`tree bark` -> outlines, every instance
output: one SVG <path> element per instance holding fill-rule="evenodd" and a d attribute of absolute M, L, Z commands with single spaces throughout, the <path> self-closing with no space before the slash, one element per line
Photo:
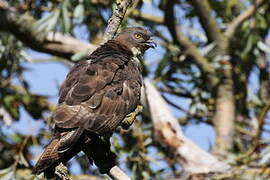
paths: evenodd
<path fill-rule="evenodd" d="M 206 173 L 215 172 L 224 172 L 230 168 L 227 164 L 217 160 L 218 159 L 209 153 L 204 151 L 187 138 L 183 134 L 176 118 L 172 115 L 167 106 L 166 102 L 159 93 L 157 89 L 151 84 L 149 80 L 145 79 L 145 87 L 146 95 L 148 102 L 149 109 L 153 123 L 154 127 L 154 134 L 155 140 L 172 153 L 177 161 L 183 166 L 184 170 L 191 174 Z"/>

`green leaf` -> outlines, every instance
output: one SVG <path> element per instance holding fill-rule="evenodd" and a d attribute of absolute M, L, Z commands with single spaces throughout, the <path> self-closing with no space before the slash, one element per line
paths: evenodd
<path fill-rule="evenodd" d="M 270 46 L 261 41 L 259 41 L 258 44 L 258 48 L 266 53 L 270 53 Z"/>
<path fill-rule="evenodd" d="M 46 31 L 51 31 L 55 28 L 59 18 L 60 14 L 60 10 L 58 8 L 56 11 L 55 9 L 54 15 L 48 22 L 48 26 L 46 27 Z"/>
<path fill-rule="evenodd" d="M 69 14 L 68 9 L 66 1 L 65 1 L 63 6 L 62 9 L 63 25 L 63 29 L 65 33 L 68 33 L 70 30 L 71 26 L 70 13 Z"/>
<path fill-rule="evenodd" d="M 33 26 L 35 29 L 37 28 L 41 28 L 39 27 L 45 24 L 46 26 L 48 20 L 49 21 L 54 15 L 54 13 L 52 13 L 50 14 L 47 16 L 46 16 L 39 20 L 34 23 Z"/>
<path fill-rule="evenodd" d="M 84 7 L 81 3 L 76 6 L 73 14 L 74 18 L 78 18 L 79 19 L 84 17 Z"/>
<path fill-rule="evenodd" d="M 169 55 L 167 54 L 166 53 L 162 60 L 160 61 L 157 68 L 155 72 L 155 78 L 160 77 L 162 74 L 163 69 L 165 68 L 168 62 Z"/>

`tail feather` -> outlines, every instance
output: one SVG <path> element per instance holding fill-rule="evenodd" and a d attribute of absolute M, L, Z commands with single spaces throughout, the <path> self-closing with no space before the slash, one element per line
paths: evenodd
<path fill-rule="evenodd" d="M 67 132 L 64 132 L 57 134 L 47 146 L 37 162 L 35 166 L 32 170 L 33 175 L 34 174 L 39 174 L 48 170 L 54 169 L 56 166 L 62 162 L 66 162 L 80 151 L 80 146 L 75 145 L 79 140 L 83 132 L 84 131 L 80 128 Z"/>
<path fill-rule="evenodd" d="M 59 141 L 61 140 L 57 138 L 58 139 L 54 138 L 46 148 L 40 157 L 34 168 L 32 169 L 32 173 L 35 174 L 39 174 L 41 173 L 52 166 L 58 161 L 59 161 L 63 155 L 58 153 L 58 148 L 60 144 Z"/>

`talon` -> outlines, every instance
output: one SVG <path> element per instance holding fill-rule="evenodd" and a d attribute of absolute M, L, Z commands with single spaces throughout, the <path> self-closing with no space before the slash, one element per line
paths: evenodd
<path fill-rule="evenodd" d="M 136 119 L 136 116 L 141 112 L 142 112 L 143 107 L 142 105 L 138 105 L 134 112 L 131 113 L 127 115 L 123 121 L 122 122 L 121 127 L 126 130 L 129 129 L 129 128 L 133 123 Z"/>

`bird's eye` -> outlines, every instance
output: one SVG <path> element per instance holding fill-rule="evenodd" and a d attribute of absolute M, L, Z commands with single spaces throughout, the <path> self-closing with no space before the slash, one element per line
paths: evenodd
<path fill-rule="evenodd" d="M 138 39 L 142 37 L 142 35 L 138 33 L 135 33 L 134 36 L 137 40 Z"/>

